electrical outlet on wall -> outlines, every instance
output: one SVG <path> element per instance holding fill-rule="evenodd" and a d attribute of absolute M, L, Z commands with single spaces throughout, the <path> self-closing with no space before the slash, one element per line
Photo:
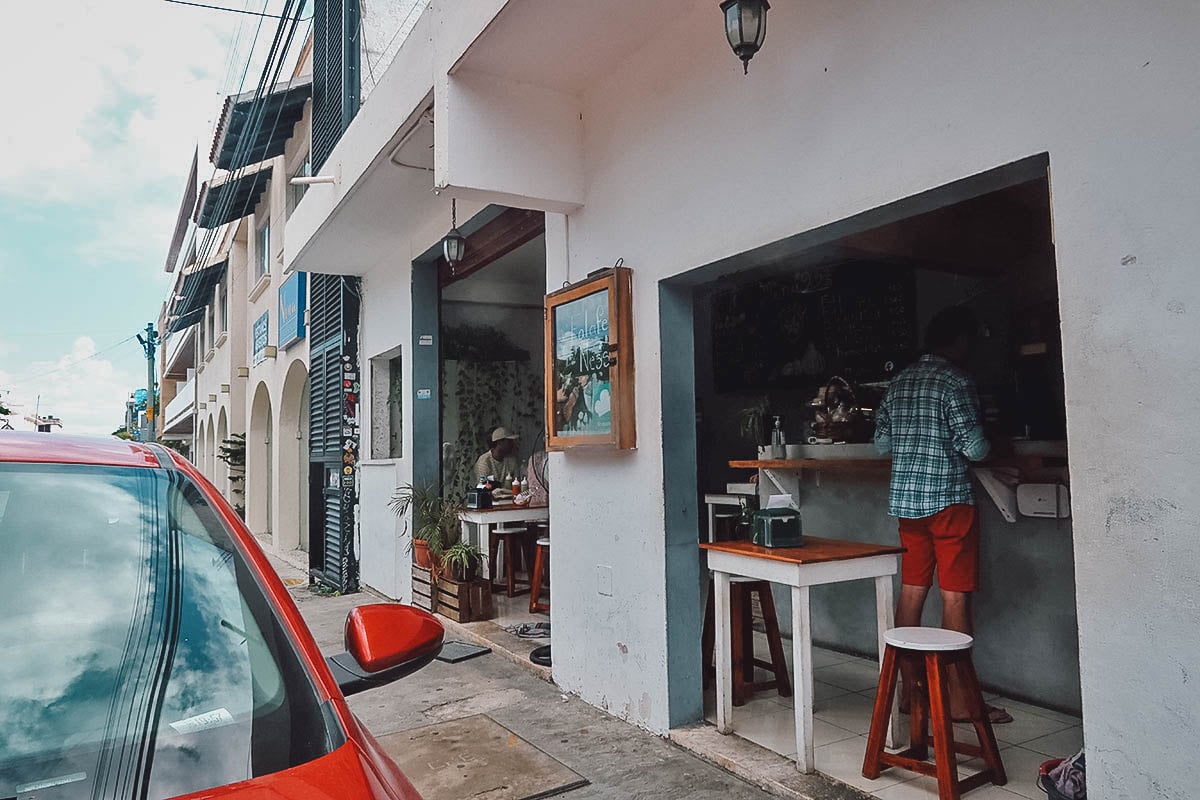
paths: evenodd
<path fill-rule="evenodd" d="M 598 594 L 611 597 L 613 593 L 612 567 L 605 565 L 597 565 L 597 578 Z"/>

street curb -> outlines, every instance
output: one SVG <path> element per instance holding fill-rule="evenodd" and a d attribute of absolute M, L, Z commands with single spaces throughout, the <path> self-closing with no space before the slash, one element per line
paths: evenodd
<path fill-rule="evenodd" d="M 798 772 L 794 761 L 740 737 L 719 734 L 714 726 L 704 724 L 672 730 L 668 738 L 679 747 L 776 796 L 793 800 L 872 800 L 872 796 L 851 786 L 819 773 L 805 774 Z"/>
<path fill-rule="evenodd" d="M 545 640 L 534 640 L 522 639 L 513 635 L 491 622 L 459 623 L 451 620 L 439 614 L 435 614 L 447 632 L 447 638 L 458 638 L 467 640 L 478 645 L 490 648 L 492 652 L 510 661 L 536 677 L 554 685 L 551 669 L 535 664 L 528 659 L 528 651 L 534 648 L 528 646 L 532 640 L 535 647 L 549 642 Z M 515 649 L 517 647 L 525 648 L 525 652 Z"/>

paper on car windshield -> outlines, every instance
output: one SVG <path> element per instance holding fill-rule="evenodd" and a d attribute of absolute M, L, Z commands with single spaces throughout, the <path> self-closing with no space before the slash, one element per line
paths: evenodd
<path fill-rule="evenodd" d="M 170 723 L 170 727 L 180 734 L 187 734 L 223 726 L 234 722 L 234 716 L 224 707 Z"/>

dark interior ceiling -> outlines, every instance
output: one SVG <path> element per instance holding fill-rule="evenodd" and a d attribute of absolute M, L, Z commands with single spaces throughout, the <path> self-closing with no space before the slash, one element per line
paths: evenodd
<path fill-rule="evenodd" d="M 730 274 L 714 288 L 814 267 L 853 262 L 883 263 L 984 278 L 996 278 L 1054 264 L 1049 187 L 1046 177 L 978 196 L 856 234 L 753 269 Z"/>

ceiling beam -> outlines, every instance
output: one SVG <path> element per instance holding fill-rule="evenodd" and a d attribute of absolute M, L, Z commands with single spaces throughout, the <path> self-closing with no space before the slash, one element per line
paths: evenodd
<path fill-rule="evenodd" d="M 543 212 L 522 209 L 508 208 L 495 218 L 467 237 L 465 258 L 452 268 L 443 256 L 437 260 L 440 284 L 443 288 L 483 269 L 491 263 L 545 232 L 545 218 Z"/>

